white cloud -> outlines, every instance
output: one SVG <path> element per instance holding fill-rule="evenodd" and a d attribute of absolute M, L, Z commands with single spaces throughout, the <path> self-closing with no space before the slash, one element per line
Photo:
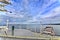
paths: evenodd
<path fill-rule="evenodd" d="M 0 23 L 2 20 L 3 19 L 0 19 Z"/>
<path fill-rule="evenodd" d="M 50 21 L 54 21 L 54 22 L 57 21 L 58 19 L 55 18 L 55 19 L 49 19 L 50 16 L 51 18 L 57 15 L 60 15 L 60 6 L 53 9 L 44 15 L 40 15 L 40 16 L 38 15 L 41 18 L 43 19 L 42 21 L 45 21 L 49 23 Z M 35 21 L 40 21 L 37 19 L 37 17 L 33 17 L 33 19 L 32 20 L 28 20 L 28 22 L 35 22 Z M 47 17 L 48 19 L 46 19 Z M 55 21 L 54 20 L 55 20 Z"/>
<path fill-rule="evenodd" d="M 33 17 L 36 18 L 42 16 L 41 14 L 45 11 L 47 7 L 57 1 L 58 0 L 52 0 L 48 1 L 50 0 L 45 0 L 43 5 L 42 4 L 42 8 L 40 8 L 40 12 L 35 16 Z M 47 4 L 44 3 L 48 2 Z M 50 13 L 50 15 L 51 15 L 51 14 Z M 43 16 L 44 18 L 44 15 Z"/>
<path fill-rule="evenodd" d="M 23 18 L 25 16 L 20 14 L 19 15 L 15 13 L 6 13 L 7 16 L 14 18 Z"/>
<path fill-rule="evenodd" d="M 48 17 L 53 17 L 57 15 L 60 15 L 60 6 L 58 7 L 57 7 L 53 9 L 49 12 L 44 15 L 41 15 L 41 18 L 46 18 L 46 17 L 50 18 Z"/>
<path fill-rule="evenodd" d="M 28 22 L 36 22 L 38 20 L 36 19 L 32 19 L 30 20 L 26 21 Z"/>

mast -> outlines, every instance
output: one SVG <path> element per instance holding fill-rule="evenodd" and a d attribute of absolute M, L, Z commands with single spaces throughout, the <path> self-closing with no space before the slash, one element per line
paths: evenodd
<path fill-rule="evenodd" d="M 42 29 L 43 25 L 41 20 L 40 23 L 40 33 L 42 33 L 43 27 Z M 41 19 L 43 20 L 42 17 Z"/>

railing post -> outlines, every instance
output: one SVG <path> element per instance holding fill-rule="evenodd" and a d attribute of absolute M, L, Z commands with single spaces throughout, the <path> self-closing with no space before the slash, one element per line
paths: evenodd
<path fill-rule="evenodd" d="M 12 36 L 14 36 L 14 26 L 12 26 Z"/>

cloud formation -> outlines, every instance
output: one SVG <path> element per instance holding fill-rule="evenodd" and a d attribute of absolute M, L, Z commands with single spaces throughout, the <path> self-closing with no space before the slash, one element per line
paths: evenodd
<path fill-rule="evenodd" d="M 11 13 L 6 13 L 7 16 L 14 18 L 19 18 L 21 20 L 22 19 L 23 20 L 27 20 L 24 22 L 36 22 L 40 20 L 40 19 L 44 19 L 48 18 L 48 19 L 53 17 L 57 15 L 60 15 L 60 11 L 59 13 L 60 9 L 60 4 L 59 0 L 28 0 L 30 1 L 26 0 L 11 0 L 12 4 L 13 5 L 9 5 L 5 7 L 7 10 L 13 12 Z"/>
<path fill-rule="evenodd" d="M 57 7 L 48 12 L 47 13 L 47 14 L 41 16 L 42 18 L 46 18 L 53 17 L 57 15 L 60 15 L 60 6 L 58 7 Z"/>

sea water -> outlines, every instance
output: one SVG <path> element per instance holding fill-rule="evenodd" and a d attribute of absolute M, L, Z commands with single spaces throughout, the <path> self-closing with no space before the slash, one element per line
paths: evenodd
<path fill-rule="evenodd" d="M 53 27 L 54 31 L 56 35 L 60 36 L 60 25 L 46 25 L 34 24 L 10 24 L 9 23 L 8 28 L 11 29 L 13 25 L 15 28 L 16 29 L 27 29 L 33 32 L 41 33 L 40 32 L 41 30 L 40 29 L 47 27 L 45 26 L 49 26 Z M 6 24 L 2 25 L 5 26 L 6 26 Z M 1 25 L 0 24 L 0 26 L 1 26 Z"/>

